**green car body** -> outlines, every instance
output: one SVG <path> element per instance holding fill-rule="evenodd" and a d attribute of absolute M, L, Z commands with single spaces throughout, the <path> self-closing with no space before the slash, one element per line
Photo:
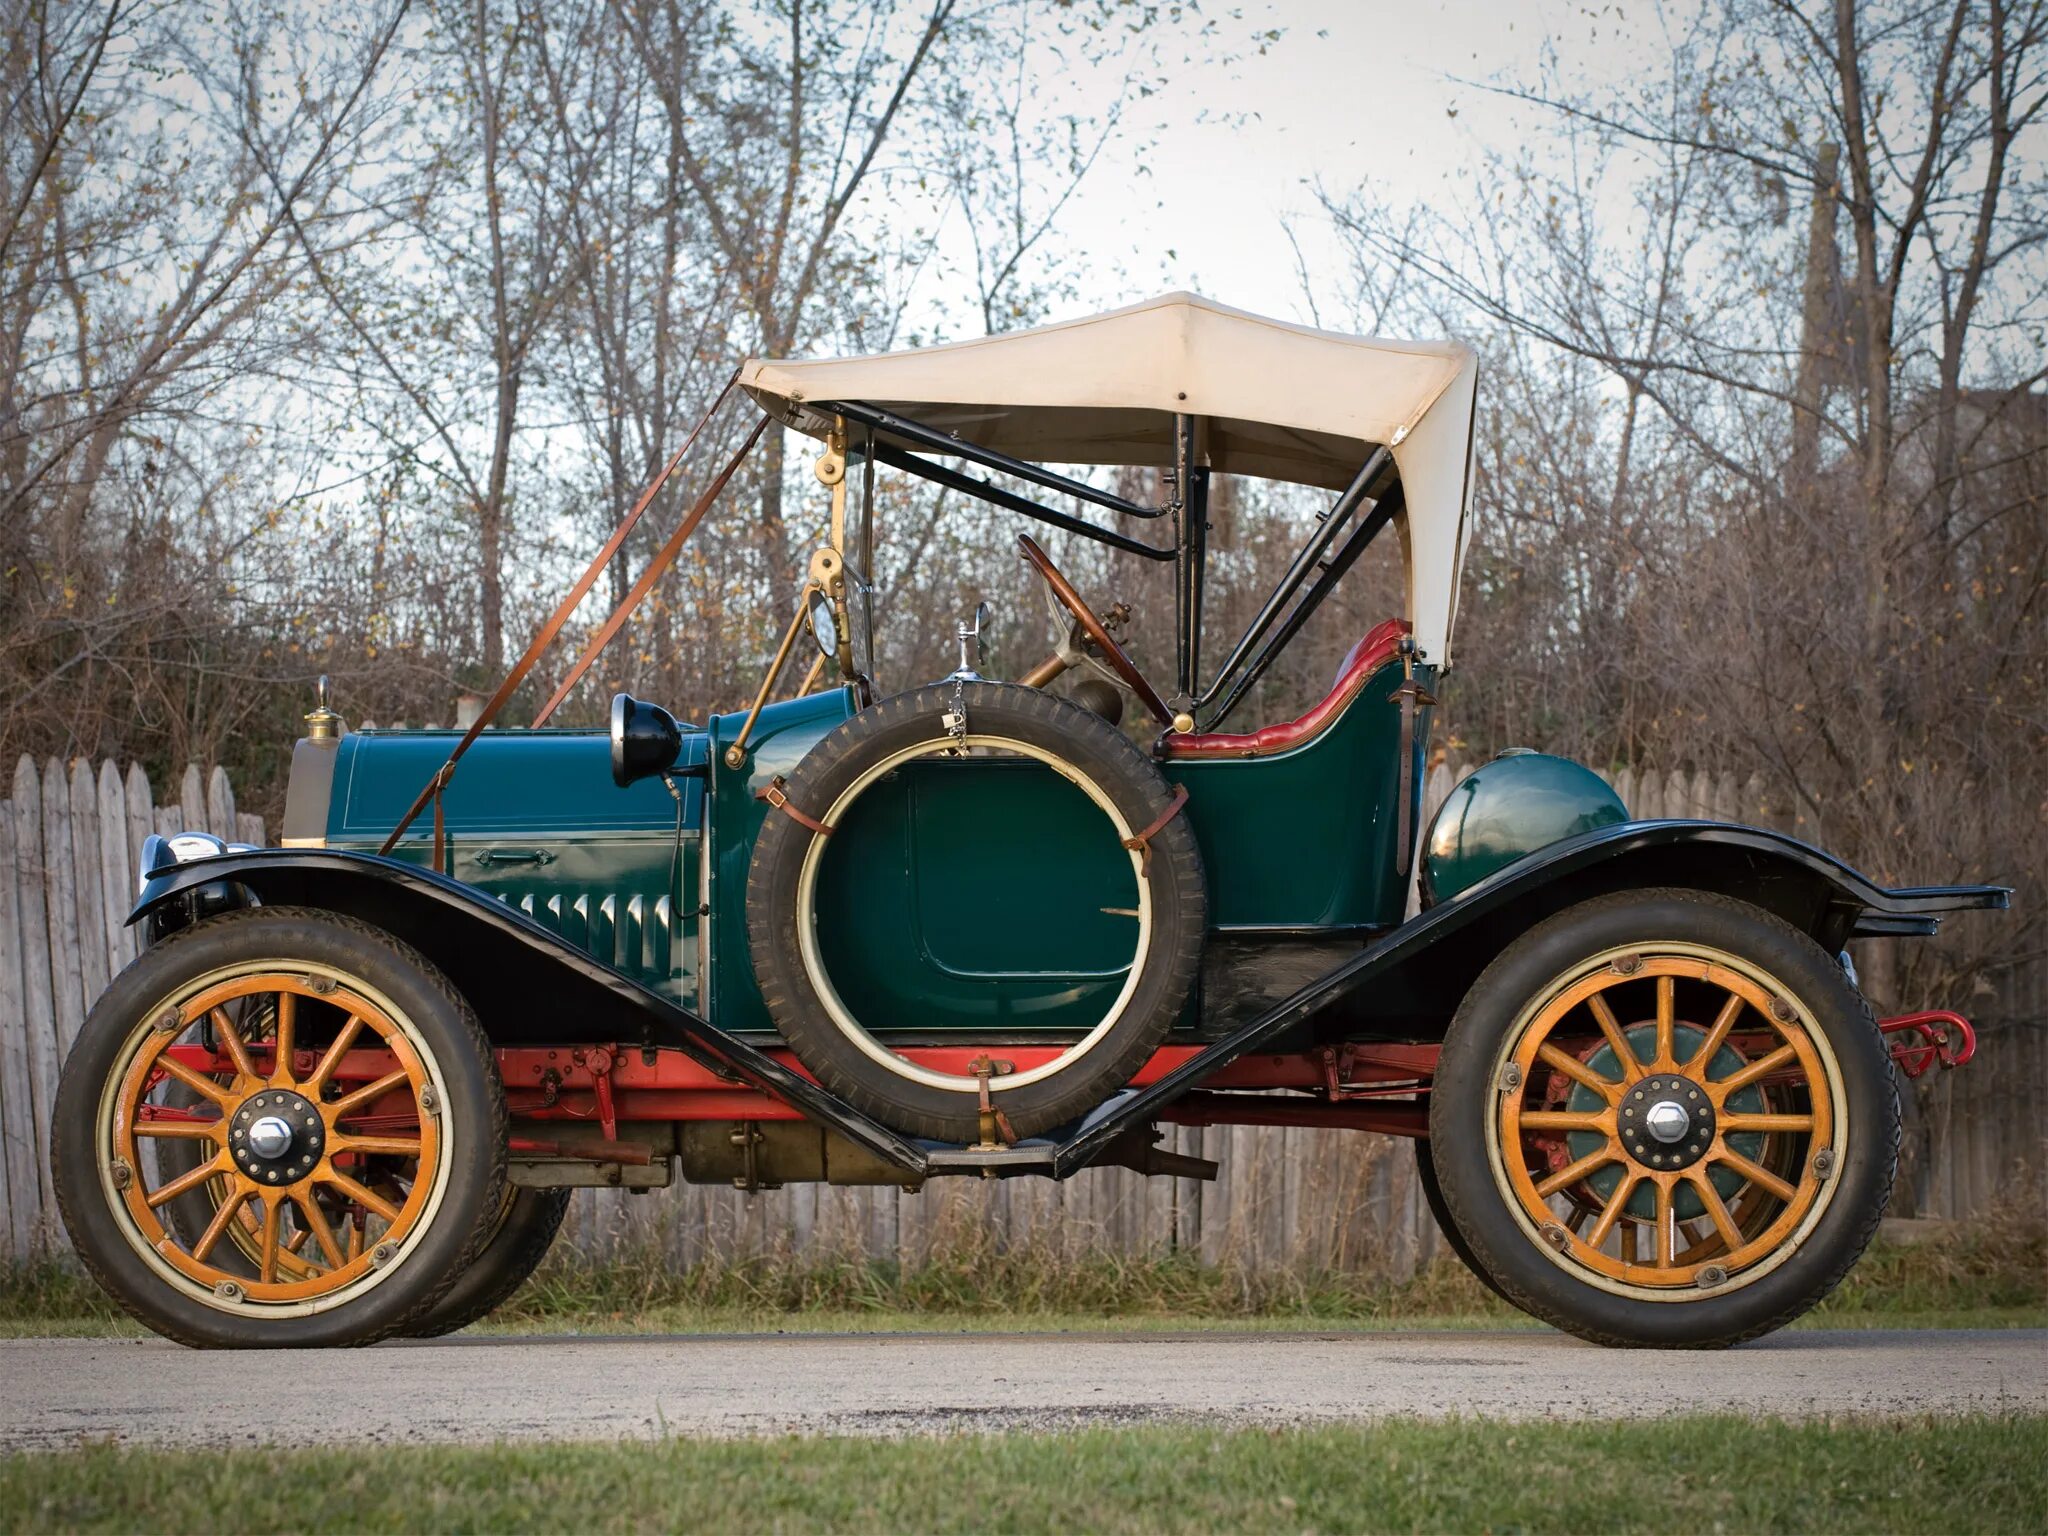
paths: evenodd
<path fill-rule="evenodd" d="M 841 687 L 767 706 L 749 739 L 744 767 L 725 766 L 745 716 L 720 714 L 686 730 L 673 775 L 616 786 L 604 731 L 555 729 L 487 731 L 476 741 L 444 796 L 444 873 L 518 910 L 618 972 L 736 1034 L 772 1032 L 747 947 L 748 868 L 766 807 L 759 793 L 856 711 L 854 689 Z M 1036 763 L 991 759 L 969 765 L 913 765 L 879 789 L 834 849 L 822 881 L 819 915 L 835 977 L 864 1017 L 889 1018 L 899 1039 L 1054 1039 L 1086 1028 L 1127 974 L 1131 869 L 1093 811 L 1065 781 Z M 1256 757 L 1161 761 L 1168 780 L 1184 786 L 1211 893 L 1211 931 L 1278 943 L 1363 939 L 1400 924 L 1408 894 L 1397 860 L 1401 664 L 1384 663 L 1330 726 L 1294 749 Z M 374 853 L 455 742 L 449 731 L 366 731 L 299 743 L 285 825 L 290 845 Z M 391 856 L 420 865 L 431 857 L 431 826 L 415 824 Z M 1410 772 L 1419 778 L 1426 728 L 1412 732 Z M 1187 1038 L 1207 1035 L 1198 1000 L 1183 1023 Z M 945 855 L 972 840 L 974 864 Z"/>

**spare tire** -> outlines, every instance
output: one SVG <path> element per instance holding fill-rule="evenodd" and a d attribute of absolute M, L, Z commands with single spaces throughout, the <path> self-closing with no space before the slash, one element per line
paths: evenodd
<path fill-rule="evenodd" d="M 1206 898 L 1199 848 L 1177 792 L 1133 742 L 1094 713 L 1044 691 L 1012 684 L 949 681 L 896 695 L 856 715 L 827 736 L 766 794 L 772 805 L 754 849 L 748 882 L 748 939 L 766 1007 L 790 1048 L 820 1082 L 881 1122 L 908 1134 L 953 1141 L 975 1141 L 980 1133 L 980 1082 L 976 1076 L 915 1064 L 893 1051 L 853 1015 L 823 964 L 817 920 L 819 874 L 833 831 L 871 788 L 916 760 L 1000 756 L 1037 760 L 1080 790 L 1101 814 L 1110 856 L 1122 844 L 1136 887 L 1136 938 L 1118 991 L 1103 1016 L 1049 1059 L 989 1078 L 990 1097 L 1010 1134 L 1023 1138 L 1079 1117 L 1124 1086 L 1163 1040 L 1183 1009 L 1197 975 L 1206 922 Z M 956 1018 L 890 1019 L 895 1030 L 979 1045 Z"/>

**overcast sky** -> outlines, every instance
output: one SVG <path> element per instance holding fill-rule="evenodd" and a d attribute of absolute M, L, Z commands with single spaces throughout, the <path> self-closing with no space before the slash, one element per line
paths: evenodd
<path fill-rule="evenodd" d="M 1083 285 L 1093 310 L 1173 288 L 1189 288 L 1221 302 L 1286 318 L 1310 319 L 1285 226 L 1291 218 L 1312 271 L 1328 283 L 1338 264 L 1320 233 L 1311 186 L 1318 179 L 1336 191 L 1372 181 L 1397 202 L 1443 197 L 1451 178 L 1486 146 L 1509 147 L 1532 116 L 1468 83 L 1502 76 L 1531 80 L 1547 42 L 1568 74 L 1590 81 L 1617 79 L 1659 58 L 1661 33 L 1650 5 L 1571 5 L 1556 0 L 1420 0 L 1400 5 L 1351 0 L 1274 0 L 1245 6 L 1248 21 L 1267 16 L 1287 34 L 1268 54 L 1243 60 L 1228 83 L 1213 71 L 1189 78 L 1169 92 L 1157 115 L 1175 124 L 1144 155 L 1150 174 L 1140 175 L 1129 145 L 1115 146 L 1093 172 L 1064 226 L 1072 250 L 1122 262 L 1128 274 L 1121 291 L 1112 293 L 1093 277 Z M 1199 120 L 1205 108 L 1231 107 L 1247 115 L 1241 123 Z M 1227 83 L 1227 100 L 1211 99 Z"/>

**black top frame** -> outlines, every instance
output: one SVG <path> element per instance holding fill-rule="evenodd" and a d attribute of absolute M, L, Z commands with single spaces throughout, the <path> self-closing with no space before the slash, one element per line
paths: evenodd
<path fill-rule="evenodd" d="M 1201 728 L 1214 729 L 1228 717 L 1404 503 L 1393 454 L 1376 446 L 1345 491 L 1317 519 L 1289 567 L 1206 688 L 1200 684 L 1200 636 L 1206 574 L 1210 470 L 1198 462 L 1197 417 L 1181 413 L 1174 416 L 1171 496 L 1164 505 L 1148 506 L 869 403 L 821 402 L 809 408 L 819 415 L 836 415 L 866 428 L 857 441 L 869 464 L 881 463 L 1122 552 L 1175 566 L 1175 709 L 1196 717 Z M 879 434 L 982 467 L 1075 500 L 1141 521 L 1168 519 L 1173 543 L 1158 545 L 1053 508 L 915 452 L 875 440 Z M 872 542 L 871 521 L 863 515 L 864 546 Z"/>

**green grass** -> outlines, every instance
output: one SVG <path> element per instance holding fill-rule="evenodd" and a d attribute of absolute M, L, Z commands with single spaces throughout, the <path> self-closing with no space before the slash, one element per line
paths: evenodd
<path fill-rule="evenodd" d="M 675 1269 L 651 1246 L 595 1262 L 563 1249 L 484 1328 L 512 1333 L 693 1333 L 741 1331 L 1125 1331 L 1534 1327 L 1447 1257 L 1399 1285 L 1369 1274 L 1266 1272 L 1203 1265 L 1182 1254 L 1136 1259 L 1101 1254 L 1065 1257 L 1041 1248 L 1008 1253 L 970 1233 L 914 1268 L 850 1258 L 798 1260 L 785 1256 Z M 1803 1321 L 1804 1327 L 2048 1327 L 2048 1227 L 1971 1224 L 1914 1244 L 1877 1243 L 1838 1291 Z M 131 1335 L 140 1331 L 73 1269 L 47 1265 L 0 1278 L 0 1335 Z"/>
<path fill-rule="evenodd" d="M 355 1530 L 1194 1531 L 1848 1531 L 2036 1532 L 2048 1528 L 2048 1420 L 2032 1417 L 1803 1423 L 1701 1416 L 1624 1424 L 1438 1422 L 1223 1431 L 1167 1425 L 1036 1435 L 464 1447 L 393 1447 L 192 1453 L 93 1448 L 0 1461 L 0 1531 L 282 1529 Z"/>

